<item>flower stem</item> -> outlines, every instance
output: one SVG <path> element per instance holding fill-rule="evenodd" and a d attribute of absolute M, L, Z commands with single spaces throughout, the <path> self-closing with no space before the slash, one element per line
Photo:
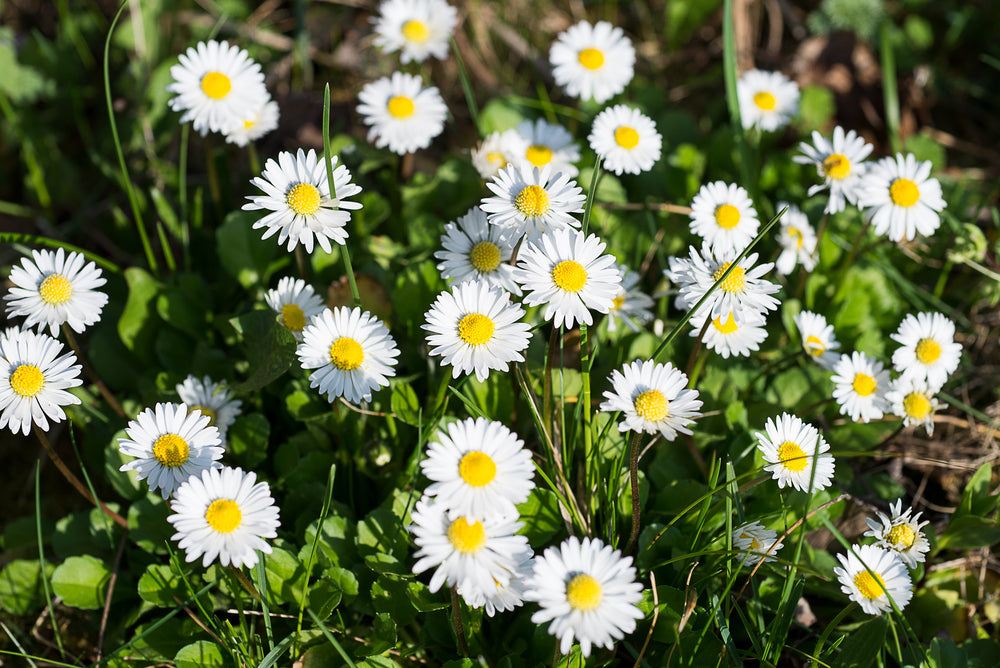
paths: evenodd
<path fill-rule="evenodd" d="M 231 565 L 231 570 L 232 572 L 243 587 L 255 600 L 260 600 L 260 594 L 248 578 L 242 571 L 242 570 L 234 565 Z"/>
<path fill-rule="evenodd" d="M 460 600 L 455 587 L 450 588 L 453 619 L 458 645 L 463 657 L 469 657 L 469 650 L 465 636 L 462 620 Z"/>
<path fill-rule="evenodd" d="M 626 555 L 631 552 L 637 541 L 639 534 L 640 506 L 638 482 L 638 476 L 639 446 L 641 439 L 642 432 L 636 430 L 630 440 L 630 451 L 629 470 L 632 501 L 632 520 L 631 533 L 627 544 L 623 552 Z"/>
<path fill-rule="evenodd" d="M 591 425 L 592 410 L 591 405 L 590 367 L 591 365 L 588 336 L 588 326 L 581 322 L 580 329 L 581 369 L 582 375 L 581 405 L 583 420 L 584 449 L 587 475 L 587 490 L 593 490 L 597 483 L 595 476 L 599 465 L 596 451 L 594 447 Z"/>
<path fill-rule="evenodd" d="M 75 353 L 83 368 L 84 373 L 88 376 L 92 383 L 96 385 L 101 394 L 116 413 L 123 419 L 127 419 L 127 415 L 121 405 L 104 383 L 100 379 L 89 365 L 80 348 L 71 330 L 66 323 L 63 323 L 62 329 L 70 346 Z"/>
<path fill-rule="evenodd" d="M 330 105 L 330 86 L 327 82 L 324 92 L 323 125 L 322 132 L 323 136 L 324 152 L 329 191 L 331 198 L 337 198 L 332 161 L 332 153 L 329 129 Z M 345 270 L 351 290 L 355 307 L 361 307 L 361 300 L 355 277 L 347 244 L 344 243 L 341 249 Z"/>

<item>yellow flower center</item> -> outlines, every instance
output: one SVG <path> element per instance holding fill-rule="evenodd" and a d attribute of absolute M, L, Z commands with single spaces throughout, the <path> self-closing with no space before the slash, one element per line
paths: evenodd
<path fill-rule="evenodd" d="M 586 611 L 594 610 L 601 602 L 603 594 L 603 589 L 598 579 L 586 574 L 577 574 L 566 584 L 566 600 L 574 610 Z"/>
<path fill-rule="evenodd" d="M 343 371 L 352 371 L 360 366 L 364 359 L 364 352 L 360 344 L 352 338 L 348 337 L 340 337 L 330 346 L 330 354 L 331 362 L 339 369 Z"/>
<path fill-rule="evenodd" d="M 794 241 L 797 249 L 802 248 L 803 244 L 803 237 L 802 233 L 798 228 L 794 227 L 789 227 L 786 232 Z"/>
<path fill-rule="evenodd" d="M 896 178 L 890 186 L 890 198 L 895 205 L 908 208 L 912 206 L 918 202 L 920 194 L 917 185 L 911 180 L 904 178 Z"/>
<path fill-rule="evenodd" d="M 477 451 L 473 451 L 464 455 L 461 460 L 459 466 L 459 472 L 462 479 L 471 486 L 476 487 L 482 487 L 488 484 L 495 478 L 497 469 L 495 462 L 490 456 L 482 452 Z"/>
<path fill-rule="evenodd" d="M 254 125 L 258 122 L 259 118 L 255 118 L 251 119 L 247 119 L 243 121 L 244 129 L 248 130 Z"/>
<path fill-rule="evenodd" d="M 602 67 L 605 59 L 603 53 L 599 50 L 592 47 L 581 50 L 578 54 L 578 62 L 584 67 L 590 70 L 596 70 Z"/>
<path fill-rule="evenodd" d="M 452 521 L 447 533 L 449 541 L 456 550 L 466 554 L 475 552 L 482 548 L 486 541 L 486 534 L 481 521 L 475 520 L 470 524 L 465 516 Z"/>
<path fill-rule="evenodd" d="M 514 203 L 516 209 L 526 217 L 533 217 L 545 215 L 549 208 L 549 197 L 545 189 L 537 185 L 529 185 L 522 190 L 517 196 Z"/>
<path fill-rule="evenodd" d="M 639 142 L 639 134 L 635 129 L 627 126 L 619 126 L 614 133 L 614 137 L 617 144 L 623 148 L 629 150 L 635 148 Z"/>
<path fill-rule="evenodd" d="M 867 571 L 862 571 L 855 577 L 854 582 L 859 591 L 866 599 L 873 600 L 880 597 L 884 594 L 884 579 L 878 574 L 873 575 Z"/>
<path fill-rule="evenodd" d="M 213 71 L 204 75 L 201 80 L 201 87 L 206 96 L 212 99 L 219 100 L 225 98 L 231 90 L 232 85 L 229 77 L 221 72 Z"/>
<path fill-rule="evenodd" d="M 855 392 L 861 396 L 868 396 L 874 393 L 877 387 L 877 383 L 873 376 L 862 373 L 857 373 L 853 381 L 852 386 Z"/>
<path fill-rule="evenodd" d="M 762 110 L 767 111 L 772 111 L 776 106 L 776 98 L 770 92 L 760 91 L 753 96 L 753 100 L 756 106 Z"/>
<path fill-rule="evenodd" d="M 319 190 L 314 185 L 306 183 L 298 183 L 289 189 L 286 196 L 286 202 L 291 210 L 297 215 L 306 216 L 312 216 L 320 209 L 321 197 Z"/>
<path fill-rule="evenodd" d="M 152 448 L 154 457 L 163 467 L 174 468 L 182 465 L 188 461 L 189 455 L 189 447 L 186 441 L 178 435 L 174 434 L 164 434 L 155 441 Z"/>
<path fill-rule="evenodd" d="M 906 524 L 900 524 L 892 527 L 885 537 L 886 541 L 895 547 L 896 549 L 903 550 L 909 549 L 914 544 L 916 537 L 916 533 L 910 525 Z"/>
<path fill-rule="evenodd" d="M 458 334 L 460 339 L 464 342 L 470 345 L 477 346 L 487 343 L 492 338 L 495 328 L 494 322 L 487 316 L 477 313 L 472 313 L 464 316 L 459 322 L 458 327 Z"/>
<path fill-rule="evenodd" d="M 669 400 L 659 390 L 648 390 L 639 394 L 634 401 L 635 410 L 638 416 L 645 420 L 652 422 L 658 422 L 668 415 Z"/>
<path fill-rule="evenodd" d="M 822 166 L 824 173 L 831 178 L 838 180 L 842 180 L 851 174 L 851 161 L 843 154 L 836 153 L 830 155 L 824 159 Z"/>
<path fill-rule="evenodd" d="M 404 119 L 413 115 L 415 111 L 415 106 L 413 102 L 409 97 L 403 96 L 394 96 L 388 101 L 387 108 L 390 115 L 398 119 Z"/>
<path fill-rule="evenodd" d="M 215 425 L 217 415 L 215 411 L 207 406 L 199 405 L 192 405 L 188 410 L 189 415 L 196 410 L 201 412 L 205 416 L 209 417 L 209 425 L 211 426 Z"/>
<path fill-rule="evenodd" d="M 470 262 L 476 270 L 486 273 L 495 271 L 501 263 L 501 251 L 497 245 L 489 241 L 480 241 L 474 245 L 469 254 L 469 258 Z"/>
<path fill-rule="evenodd" d="M 71 298 L 73 290 L 71 282 L 63 275 L 54 273 L 46 277 L 39 286 L 39 295 L 46 304 L 57 305 L 65 303 Z"/>
<path fill-rule="evenodd" d="M 506 167 L 508 163 L 503 153 L 499 152 L 491 152 L 486 155 L 486 161 L 498 169 L 502 169 Z"/>
<path fill-rule="evenodd" d="M 301 307 L 294 303 L 290 303 L 282 306 L 281 323 L 288 329 L 295 332 L 300 332 L 304 329 L 306 322 L 304 313 Z"/>
<path fill-rule="evenodd" d="M 779 460 L 786 469 L 793 472 L 800 472 L 804 470 L 808 463 L 806 454 L 802 448 L 797 444 L 791 441 L 785 441 L 779 446 L 778 453 Z"/>
<path fill-rule="evenodd" d="M 916 347 L 916 357 L 918 361 L 924 364 L 930 364 L 938 360 L 941 354 L 941 345 L 933 339 L 929 338 L 924 338 L 919 341 Z"/>
<path fill-rule="evenodd" d="M 748 550 L 756 551 L 760 548 L 760 544 L 758 540 L 754 537 L 746 533 L 742 533 L 739 537 L 740 540 L 750 539 L 751 543 Z"/>
<path fill-rule="evenodd" d="M 932 406 L 930 401 L 923 393 L 917 392 L 912 392 L 905 397 L 903 402 L 904 410 L 908 416 L 918 420 L 922 420 L 926 418 L 931 411 Z"/>
<path fill-rule="evenodd" d="M 211 503 L 206 511 L 205 516 L 207 522 L 216 532 L 228 534 L 232 532 L 241 524 L 242 518 L 242 512 L 239 506 L 235 501 L 227 499 L 217 499 Z"/>
<path fill-rule="evenodd" d="M 728 318 L 724 324 L 721 320 L 721 317 L 713 319 L 713 325 L 721 334 L 730 334 L 736 331 L 738 328 L 732 313 L 730 313 Z"/>
<path fill-rule="evenodd" d="M 826 347 L 818 337 L 811 335 L 806 338 L 805 344 L 806 352 L 815 357 L 821 356 L 825 352 Z"/>
<path fill-rule="evenodd" d="M 717 224 L 722 228 L 727 229 L 731 229 L 735 227 L 739 224 L 741 216 L 739 211 L 735 206 L 728 204 L 722 204 L 716 208 L 714 213 Z"/>
<path fill-rule="evenodd" d="M 525 157 L 534 167 L 541 167 L 551 162 L 553 155 L 552 150 L 546 146 L 537 144 L 532 144 L 526 151 Z"/>
<path fill-rule="evenodd" d="M 410 20 L 403 24 L 401 31 L 404 38 L 411 42 L 419 44 L 426 42 L 430 35 L 430 30 L 426 24 L 417 20 Z"/>
<path fill-rule="evenodd" d="M 552 269 L 552 277 L 556 286 L 565 291 L 575 293 L 581 290 L 587 282 L 587 272 L 581 264 L 572 260 L 567 260 L 559 263 Z"/>
<path fill-rule="evenodd" d="M 613 299 L 613 304 L 610 310 L 616 310 L 620 308 L 624 304 L 626 297 L 625 293 L 621 295 L 617 296 Z"/>
<path fill-rule="evenodd" d="M 11 387 L 16 394 L 20 396 L 29 398 L 33 397 L 40 392 L 44 384 L 45 379 L 43 374 L 36 366 L 29 364 L 20 364 L 10 376 L 9 382 Z"/>
<path fill-rule="evenodd" d="M 722 290 L 728 293 L 739 293 L 744 291 L 746 283 L 745 278 L 745 271 L 742 267 L 737 265 L 722 284 L 719 286 Z M 732 263 L 727 261 L 714 273 L 713 277 L 715 281 L 719 280 Z"/>

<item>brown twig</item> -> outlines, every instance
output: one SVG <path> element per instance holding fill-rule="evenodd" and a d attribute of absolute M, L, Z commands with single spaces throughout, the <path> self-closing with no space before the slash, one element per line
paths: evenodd
<path fill-rule="evenodd" d="M 655 574 L 650 572 L 651 589 L 653 598 L 653 617 L 650 628 L 648 632 L 643 645 L 632 668 L 640 666 L 642 659 L 650 641 L 658 619 L 658 594 L 655 579 Z"/>
<path fill-rule="evenodd" d="M 693 211 L 691 207 L 673 204 L 668 202 L 656 203 L 624 203 L 596 202 L 595 206 L 600 208 L 612 210 L 623 210 L 634 211 L 643 210 L 662 211 L 684 215 L 690 215 Z"/>
<path fill-rule="evenodd" d="M 256 600 L 261 600 L 260 594 L 242 571 L 242 570 L 234 565 L 231 565 L 231 569 L 240 583 L 249 594 Z"/>
<path fill-rule="evenodd" d="M 128 417 L 121 405 L 104 383 L 96 374 L 90 366 L 83 354 L 71 330 L 66 323 L 63 323 L 62 330 L 69 344 L 83 368 L 83 372 L 98 389 L 101 394 L 116 413 L 122 418 L 127 420 Z"/>
<path fill-rule="evenodd" d="M 118 575 L 119 568 L 124 549 L 128 536 L 128 528 L 123 533 L 119 543 L 110 577 L 100 624 L 96 652 L 96 657 L 99 662 L 102 657 L 103 653 L 103 644 L 109 616 L 111 601 Z"/>

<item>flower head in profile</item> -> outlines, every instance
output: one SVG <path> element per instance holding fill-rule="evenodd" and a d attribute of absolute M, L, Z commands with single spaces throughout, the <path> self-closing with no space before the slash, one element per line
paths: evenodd
<path fill-rule="evenodd" d="M 622 281 L 614 300 L 614 304 L 608 313 L 607 328 L 609 332 L 615 331 L 617 327 L 616 323 L 619 319 L 633 332 L 638 332 L 640 328 L 653 319 L 653 315 L 650 310 L 654 305 L 653 299 L 639 289 L 640 275 L 621 264 L 616 265 L 622 277 Z"/>
<path fill-rule="evenodd" d="M 391 77 L 384 77 L 365 85 L 359 94 L 357 111 L 361 116 L 364 124 L 370 126 L 368 141 L 373 142 L 377 148 L 388 147 L 390 151 L 402 155 L 426 148 L 443 130 L 447 108 L 437 88 L 432 86 L 424 87 L 421 77 L 396 71 Z"/>
<path fill-rule="evenodd" d="M 603 157 L 603 167 L 619 176 L 624 173 L 637 174 L 650 170 L 661 157 L 662 139 L 653 120 L 639 111 L 624 105 L 617 105 L 603 110 L 594 120 L 592 130 L 587 140 L 593 151 Z"/>
<path fill-rule="evenodd" d="M 430 57 L 443 60 L 447 55 L 451 35 L 457 22 L 457 11 L 444 0 L 384 0 L 379 6 L 378 16 L 373 18 L 375 35 L 374 44 L 388 53 L 400 52 L 400 59 L 403 64 L 415 61 L 422 62 Z"/>
<path fill-rule="evenodd" d="M 746 190 L 738 185 L 718 181 L 701 186 L 691 205 L 691 231 L 702 238 L 713 254 L 719 257 L 726 256 L 735 256 L 743 250 L 757 234 L 759 223 L 756 212 Z"/>
<path fill-rule="evenodd" d="M 913 154 L 898 155 L 884 158 L 869 167 L 858 200 L 858 205 L 865 209 L 866 218 L 872 222 L 874 234 L 885 235 L 892 241 L 913 240 L 917 234 L 930 237 L 940 225 L 939 213 L 946 206 L 938 180 L 930 177 L 931 161 L 917 161 Z"/>
<path fill-rule="evenodd" d="M 585 100 L 591 99 L 598 103 L 603 103 L 624 90 L 634 75 L 635 52 L 631 42 L 621 29 L 605 21 L 600 21 L 593 25 L 584 20 L 558 35 L 550 50 L 549 57 L 553 69 L 552 74 L 557 84 L 563 87 L 569 95 Z"/>
<path fill-rule="evenodd" d="M 744 73 L 737 81 L 737 95 L 740 111 L 741 123 L 745 129 L 757 128 L 763 131 L 773 132 L 786 126 L 798 114 L 800 94 L 798 85 L 779 72 L 752 69 Z"/>
<path fill-rule="evenodd" d="M 909 314 L 904 318 L 896 332 L 889 336 L 901 346 L 893 353 L 892 360 L 893 366 L 900 375 L 906 378 L 926 381 L 929 387 L 935 390 L 940 389 L 958 366 L 961 357 L 962 345 L 954 341 L 955 327 L 954 323 L 941 313 L 931 312 L 922 312 L 915 315 Z"/>
<path fill-rule="evenodd" d="M 321 313 L 325 307 L 323 301 L 313 288 L 303 280 L 290 277 L 284 277 L 279 280 L 277 288 L 268 291 L 265 296 L 268 306 L 280 316 L 279 320 L 284 327 L 289 330 L 298 342 L 302 342 L 302 332 L 309 321 L 315 316 Z"/>
<path fill-rule="evenodd" d="M 580 158 L 579 148 L 572 133 L 562 126 L 542 119 L 522 121 L 515 127 L 521 142 L 511 144 L 520 151 L 509 163 L 516 165 L 526 165 L 539 168 L 549 167 L 553 174 L 561 173 L 571 178 L 577 177 L 578 170 L 575 164 Z"/>
<path fill-rule="evenodd" d="M 280 115 L 279 105 L 269 97 L 258 106 L 243 114 L 243 118 L 239 120 L 234 120 L 225 132 L 226 141 L 241 146 L 246 146 L 249 142 L 257 140 L 277 128 Z"/>
<path fill-rule="evenodd" d="M 732 534 L 733 549 L 739 552 L 738 558 L 743 565 L 752 567 L 762 560 L 767 563 L 777 561 L 776 553 L 784 545 L 777 541 L 777 534 L 775 530 L 765 528 L 760 522 L 754 521 L 742 525 L 734 530 Z"/>
<path fill-rule="evenodd" d="M 233 398 L 232 391 L 226 387 L 225 383 L 215 383 L 208 375 L 200 379 L 190 374 L 184 381 L 175 388 L 180 398 L 181 402 L 188 406 L 189 413 L 196 410 L 209 417 L 209 425 L 216 427 L 219 431 L 220 443 L 225 444 L 228 429 L 240 413 L 241 401 Z"/>
<path fill-rule="evenodd" d="M 801 264 L 805 271 L 810 272 L 815 268 L 817 240 L 816 234 L 806 215 L 796 206 L 780 201 L 777 205 L 778 212 L 787 207 L 780 221 L 780 230 L 778 237 L 782 250 L 775 263 L 775 267 L 780 274 L 787 276 L 792 272 L 797 264 Z"/>
<path fill-rule="evenodd" d="M 840 414 L 849 415 L 855 422 L 865 422 L 882 417 L 889 407 L 885 394 L 889 388 L 890 376 L 882 363 L 860 352 L 855 352 L 850 355 L 842 355 L 833 368 L 834 396 L 840 407 Z"/>
<path fill-rule="evenodd" d="M 920 511 L 911 517 L 912 508 L 902 511 L 901 498 L 890 506 L 890 516 L 878 511 L 878 520 L 866 519 L 869 530 L 864 535 L 878 539 L 877 546 L 895 552 L 909 568 L 915 568 L 917 564 L 925 561 L 930 545 L 922 529 L 929 521 L 920 522 Z"/>
<path fill-rule="evenodd" d="M 836 555 L 842 567 L 834 567 L 834 573 L 840 582 L 842 591 L 853 601 L 858 602 L 865 614 L 878 615 L 892 610 L 890 599 L 902 610 L 911 600 L 913 593 L 912 581 L 904 563 L 895 551 L 886 550 L 875 545 L 854 545 L 846 556 L 842 554 Z"/>
<path fill-rule="evenodd" d="M 522 293 L 520 287 L 513 278 L 514 267 L 510 263 L 513 251 L 513 242 L 503 231 L 502 227 L 489 224 L 486 214 L 478 207 L 472 207 L 465 215 L 444 226 L 444 233 L 441 238 L 443 249 L 435 252 L 435 257 L 442 262 L 436 267 L 450 284 L 457 284 L 468 281 L 480 281 L 492 287 L 498 287 L 518 296 Z"/>
<path fill-rule="evenodd" d="M 903 419 L 903 425 L 907 427 L 917 425 L 923 426 L 928 436 L 932 435 L 934 430 L 933 414 L 941 407 L 941 403 L 934 397 L 935 393 L 925 380 L 901 377 L 892 381 L 886 396 L 886 400 L 889 404 L 892 413 Z"/>
<path fill-rule="evenodd" d="M 763 470 L 770 472 L 780 488 L 791 486 L 802 492 L 823 490 L 831 484 L 835 466 L 833 456 L 829 454 L 829 446 L 815 427 L 788 413 L 782 413 L 777 419 L 769 418 L 765 424 L 765 433 L 757 432 L 758 447 L 766 463 Z"/>
<path fill-rule="evenodd" d="M 803 349 L 811 358 L 824 368 L 832 369 L 841 356 L 837 352 L 841 347 L 834 334 L 833 326 L 829 324 L 824 316 L 810 311 L 802 311 L 794 316 L 794 321 L 798 329 Z"/>
<path fill-rule="evenodd" d="M 815 165 L 819 176 L 825 182 L 810 187 L 807 194 L 811 196 L 826 189 L 830 191 L 829 200 L 825 209 L 825 213 L 837 213 L 845 209 L 846 203 L 857 204 L 859 196 L 865 183 L 866 166 L 863 162 L 872 151 L 874 147 L 856 134 L 853 130 L 845 133 L 842 127 L 837 126 L 830 141 L 814 130 L 812 134 L 813 144 L 802 142 L 799 147 L 804 155 L 795 156 L 793 160 L 800 163 Z"/>
<path fill-rule="evenodd" d="M 552 174 L 550 166 L 540 169 L 523 164 L 519 166 L 511 165 L 501 171 L 487 186 L 495 195 L 483 198 L 479 207 L 486 213 L 490 223 L 499 227 L 513 244 L 524 235 L 528 235 L 528 241 L 535 241 L 542 233 L 578 227 L 582 224 L 571 214 L 583 212 L 583 204 L 586 198 L 579 186 L 564 173 Z"/>
<path fill-rule="evenodd" d="M 7 317 L 25 317 L 24 328 L 36 327 L 40 333 L 47 327 L 53 337 L 57 336 L 60 326 L 65 323 L 74 331 L 79 333 L 100 320 L 102 310 L 108 300 L 107 295 L 95 289 L 107 283 L 101 272 L 92 261 L 88 263 L 82 254 L 75 252 L 67 253 L 60 247 L 55 252 L 44 250 L 32 250 L 33 261 L 25 257 L 21 259 L 21 265 L 12 267 L 9 278 L 13 285 L 5 298 Z"/>
<path fill-rule="evenodd" d="M 669 441 L 673 441 L 678 433 L 691 434 L 689 426 L 702 415 L 699 411 L 702 406 L 698 391 L 686 388 L 688 377 L 670 364 L 662 364 L 647 360 L 626 364 L 622 369 L 613 371 L 609 379 L 613 389 L 604 392 L 605 401 L 600 405 L 600 410 L 606 412 L 622 412 L 623 420 L 617 425 L 620 432 L 631 431 L 639 433 L 658 434 Z"/>
<path fill-rule="evenodd" d="M 9 427 L 12 432 L 27 435 L 34 424 L 43 431 L 49 431 L 49 420 L 60 423 L 66 416 L 62 406 L 82 403 L 79 398 L 67 391 L 82 384 L 80 376 L 81 366 L 76 364 L 77 358 L 71 351 L 61 355 L 64 344 L 45 334 L 10 327 L 0 335 L 0 428 Z"/>

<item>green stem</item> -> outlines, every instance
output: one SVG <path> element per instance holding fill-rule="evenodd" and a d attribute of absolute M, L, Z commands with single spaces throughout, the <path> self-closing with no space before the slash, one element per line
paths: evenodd
<path fill-rule="evenodd" d="M 587 480 L 587 489 L 591 491 L 598 482 L 594 476 L 599 466 L 599 461 L 593 445 L 593 436 L 591 426 L 591 420 L 592 410 L 591 405 L 590 360 L 588 336 L 588 326 L 581 322 L 580 328 L 581 368 L 583 385 L 580 398 L 582 411 L 585 461 L 588 473 Z"/>
<path fill-rule="evenodd" d="M 463 657 L 469 657 L 469 650 L 465 635 L 462 619 L 461 610 L 461 603 L 455 587 L 450 588 L 451 598 L 453 621 L 459 648 Z"/>
<path fill-rule="evenodd" d="M 467 73 L 456 42 L 453 36 L 450 40 L 451 49 L 458 69 L 459 76 L 472 122 L 476 128 L 481 137 L 483 132 L 480 126 L 478 109 Z"/>
<path fill-rule="evenodd" d="M 813 658 L 820 659 L 822 649 L 827 639 L 831 633 L 836 627 L 855 607 L 855 603 L 849 603 L 846 607 L 841 610 L 826 627 L 822 633 L 813 652 Z"/>
<path fill-rule="evenodd" d="M 639 447 L 642 435 L 642 431 L 635 431 L 630 440 L 630 451 L 629 470 L 632 501 L 632 523 L 630 536 L 627 544 L 623 552 L 625 555 L 630 554 L 637 541 L 639 535 L 640 505 L 638 482 Z"/>
<path fill-rule="evenodd" d="M 899 152 L 901 148 L 900 129 L 900 110 L 896 71 L 894 54 L 891 42 L 891 24 L 887 19 L 881 27 L 880 38 L 880 49 L 885 117 L 891 147 L 894 152 Z"/>
<path fill-rule="evenodd" d="M 181 227 L 184 265 L 186 270 L 190 270 L 191 266 L 190 243 L 190 228 L 187 195 L 187 173 L 190 124 L 185 123 L 182 127 L 178 164 L 178 192 L 180 208 Z"/>
<path fill-rule="evenodd" d="M 52 592 L 49 583 L 49 578 L 45 568 L 45 560 L 41 521 L 40 488 L 40 465 L 36 462 L 35 481 L 35 501 L 36 511 L 35 515 L 36 525 L 36 537 L 38 548 L 40 569 L 39 573 L 52 622 L 51 626 L 62 658 L 67 658 L 61 636 L 59 626 L 54 617 L 55 610 L 53 604 Z"/>
<path fill-rule="evenodd" d="M 582 223 L 582 233 L 585 237 L 588 232 L 592 209 L 596 200 L 596 191 L 598 183 L 602 174 L 602 156 L 598 155 L 594 166 Z"/>
<path fill-rule="evenodd" d="M 324 90 L 323 125 L 323 136 L 324 152 L 330 197 L 337 198 L 333 172 L 329 126 L 330 110 L 330 87 L 328 82 Z M 341 248 L 341 252 L 344 262 L 345 271 L 350 285 L 355 307 L 361 307 L 361 297 L 357 286 L 349 252 L 346 242 Z"/>

